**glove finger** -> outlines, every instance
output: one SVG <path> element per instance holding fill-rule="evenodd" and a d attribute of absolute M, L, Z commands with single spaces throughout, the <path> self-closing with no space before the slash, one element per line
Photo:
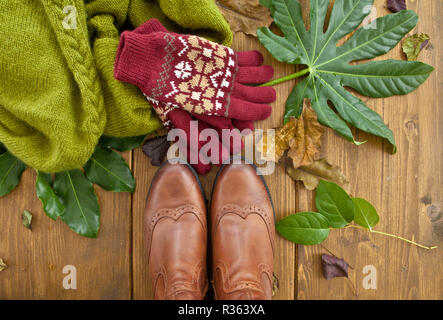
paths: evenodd
<path fill-rule="evenodd" d="M 252 121 L 246 121 L 242 120 L 232 119 L 232 122 L 234 126 L 235 127 L 241 131 L 247 130 L 248 129 L 252 131 L 254 131 L 254 122 Z"/>
<path fill-rule="evenodd" d="M 259 84 L 264 83 L 270 81 L 273 77 L 274 71 L 271 66 L 266 65 L 264 66 L 258 66 L 240 67 L 237 73 L 236 77 L 236 81 L 243 84 Z"/>
<path fill-rule="evenodd" d="M 202 136 L 202 131 L 206 129 L 213 129 L 206 123 L 193 119 L 189 113 L 180 109 L 175 109 L 168 114 L 168 117 L 173 125 L 177 128 L 183 130 L 186 135 L 187 151 L 187 160 L 196 170 L 200 174 L 205 174 L 211 170 L 211 159 L 213 163 L 218 165 L 223 163 L 223 160 L 229 159 L 229 151 L 220 141 L 218 136 L 215 138 L 206 137 Z M 191 143 L 191 126 L 196 133 L 197 131 L 197 137 L 192 137 L 192 139 L 198 139 L 197 145 L 194 140 Z M 218 155 L 212 156 L 212 150 L 217 150 Z M 205 147 L 204 152 L 200 152 L 203 147 Z M 197 128 L 193 127 L 197 123 Z M 191 123 L 192 120 L 196 121 Z"/>
<path fill-rule="evenodd" d="M 217 129 L 210 126 L 207 123 L 198 121 L 199 126 L 198 128 L 199 132 L 199 154 L 204 160 L 205 163 L 211 162 L 216 165 L 221 165 L 225 160 L 229 159 L 230 155 L 230 150 L 221 142 L 222 136 L 221 131 L 225 129 Z M 214 137 L 208 132 L 202 132 L 206 129 L 214 130 L 217 135 Z M 219 154 L 215 155 L 212 155 L 212 151 L 215 151 Z M 209 133 L 208 136 L 204 134 Z M 200 152 L 202 148 L 204 149 Z M 199 161 L 201 160 L 199 157 Z"/>
<path fill-rule="evenodd" d="M 251 51 L 237 52 L 237 60 L 238 64 L 240 67 L 247 66 L 261 66 L 263 63 L 263 56 L 259 51 L 255 50 Z"/>
<path fill-rule="evenodd" d="M 223 129 L 219 131 L 220 138 L 222 142 L 223 146 L 225 146 L 229 151 L 230 155 L 235 155 L 239 153 L 243 150 L 244 146 L 244 145 L 240 131 L 236 128 L 231 128 L 233 129 Z M 227 158 L 223 158 L 224 161 Z"/>
<path fill-rule="evenodd" d="M 231 103 L 229 107 L 229 117 L 234 119 L 241 120 L 263 120 L 267 119 L 270 115 L 272 111 L 272 107 L 268 105 L 264 104 L 260 104 L 254 103 L 239 99 L 235 97 L 231 97 Z"/>
<path fill-rule="evenodd" d="M 236 129 L 233 123 L 232 119 L 224 117 L 193 114 L 193 117 L 198 120 L 207 124 L 215 130 L 217 131 L 220 140 L 225 147 L 229 150 L 230 154 L 235 154 L 240 153 L 244 146 L 241 136 L 240 131 Z M 223 139 L 223 135 L 230 135 L 225 138 L 225 140 Z"/>
<path fill-rule="evenodd" d="M 272 87 L 254 87 L 243 85 L 240 83 L 235 83 L 234 86 L 232 96 L 238 97 L 251 102 L 258 103 L 273 103 L 276 99 L 276 90 Z"/>
<path fill-rule="evenodd" d="M 191 144 L 189 137 L 190 137 L 189 130 L 189 123 L 183 127 L 179 128 L 183 130 L 186 137 L 182 137 L 182 141 L 177 138 L 175 142 L 179 142 L 178 146 L 182 154 L 186 153 L 186 157 L 187 161 L 196 171 L 199 175 L 204 175 L 210 171 L 213 166 L 209 163 L 203 163 L 199 156 L 195 159 L 195 154 L 199 155 L 199 151 L 203 145 L 198 144 L 196 150 L 194 144 Z M 183 143 L 185 141 L 186 145 L 184 147 Z"/>

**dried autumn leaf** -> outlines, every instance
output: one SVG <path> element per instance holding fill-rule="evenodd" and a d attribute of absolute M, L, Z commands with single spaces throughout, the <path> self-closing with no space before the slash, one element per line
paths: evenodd
<path fill-rule="evenodd" d="M 259 0 L 216 0 L 216 4 L 220 9 L 223 15 L 228 22 L 233 32 L 241 31 L 246 34 L 256 36 L 256 29 L 263 26 L 270 26 L 273 21 L 269 9 L 264 7 L 259 4 Z"/>
<path fill-rule="evenodd" d="M 316 154 L 320 151 L 321 143 L 321 137 L 323 132 L 323 128 L 317 120 L 317 116 L 314 110 L 309 106 L 305 106 L 301 115 L 296 124 L 296 130 L 294 138 L 289 142 L 290 148 L 287 156 L 292 159 L 294 168 L 297 168 L 301 166 L 306 166 L 312 164 L 315 160 Z"/>
<path fill-rule="evenodd" d="M 26 228 L 31 229 L 32 220 L 33 216 L 32 215 L 28 210 L 24 210 L 22 214 L 22 222 L 23 224 Z"/>
<path fill-rule="evenodd" d="M 288 168 L 287 172 L 290 177 L 294 180 L 303 182 L 305 187 L 310 191 L 315 190 L 319 184 L 320 180 L 326 180 L 337 184 L 342 187 L 345 191 L 349 192 L 349 187 L 350 187 L 348 179 L 344 176 L 339 167 L 329 164 L 326 159 L 322 159 L 313 162 L 313 163 L 307 166 L 304 166 L 297 169 L 292 168 Z"/>
<path fill-rule="evenodd" d="M 390 11 L 395 13 L 400 11 L 402 10 L 406 10 L 407 8 L 405 0 L 388 0 L 387 3 L 387 7 Z"/>
<path fill-rule="evenodd" d="M 340 259 L 330 255 L 324 254 L 323 253 L 321 257 L 322 261 L 322 268 L 324 276 L 326 280 L 330 280 L 337 277 L 348 277 L 348 270 L 349 266 L 348 264 L 344 259 Z"/>
<path fill-rule="evenodd" d="M 0 272 L 7 268 L 7 266 L 5 262 L 4 263 L 3 259 L 0 258 Z"/>
<path fill-rule="evenodd" d="M 323 127 L 318 123 L 315 111 L 309 106 L 305 106 L 302 114 L 299 119 L 291 117 L 288 122 L 282 127 L 276 130 L 273 144 L 268 142 L 270 138 L 267 133 L 264 133 L 262 138 L 258 143 L 259 149 L 263 151 L 260 157 L 264 160 L 278 162 L 289 148 L 288 156 L 292 161 L 295 168 L 311 164 L 315 159 L 316 154 L 320 151 L 321 141 L 321 136 L 323 132 Z"/>
<path fill-rule="evenodd" d="M 284 155 L 285 151 L 289 149 L 291 140 L 293 140 L 296 130 L 297 121 L 295 118 L 291 118 L 284 126 L 276 130 L 274 139 L 274 143 L 268 143 L 270 138 L 267 133 L 264 133 L 262 138 L 257 145 L 260 145 L 260 150 L 262 150 L 262 159 L 270 161 L 278 162 L 282 157 Z"/>
<path fill-rule="evenodd" d="M 167 140 L 167 136 L 158 136 L 160 137 L 155 137 L 147 140 L 143 146 L 142 150 L 151 160 L 151 164 L 154 166 L 160 166 L 163 160 L 166 155 L 170 145 L 169 141 Z"/>
<path fill-rule="evenodd" d="M 423 34 L 415 34 L 407 38 L 403 43 L 402 48 L 404 53 L 406 54 L 408 61 L 415 61 L 417 60 L 419 55 L 423 48 L 425 48 L 429 42 L 430 38 L 431 37 L 427 34 L 421 33 Z"/>

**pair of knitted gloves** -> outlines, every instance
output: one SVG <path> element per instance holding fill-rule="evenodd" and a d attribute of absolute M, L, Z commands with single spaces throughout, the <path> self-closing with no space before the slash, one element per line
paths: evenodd
<path fill-rule="evenodd" d="M 272 109 L 268 104 L 276 100 L 275 90 L 270 87 L 255 87 L 245 85 L 265 83 L 273 77 L 273 70 L 271 66 L 262 66 L 263 56 L 257 51 L 235 52 L 230 48 L 193 35 L 186 35 L 169 32 L 157 19 L 151 19 L 133 31 L 127 31 L 122 34 L 117 52 L 114 73 L 116 80 L 136 85 L 151 103 L 167 129 L 180 128 L 186 135 L 188 160 L 199 174 L 206 174 L 211 168 L 211 163 L 197 155 L 207 143 L 211 143 L 211 150 L 218 150 L 218 164 L 222 164 L 232 154 L 239 153 L 243 147 L 239 132 L 245 129 L 254 129 L 253 121 L 266 119 L 270 116 Z M 206 140 L 201 131 L 209 128 L 215 129 L 219 138 L 215 141 L 210 138 Z M 224 145 L 223 132 L 230 132 L 230 146 Z M 190 134 L 198 132 L 197 136 Z"/>

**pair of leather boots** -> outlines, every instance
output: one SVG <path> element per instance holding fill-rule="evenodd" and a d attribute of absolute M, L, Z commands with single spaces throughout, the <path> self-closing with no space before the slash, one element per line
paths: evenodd
<path fill-rule="evenodd" d="M 208 289 L 208 269 L 212 272 L 209 276 L 213 285 L 215 299 L 224 300 L 264 300 L 272 298 L 275 224 L 272 202 L 266 185 L 253 166 L 242 160 L 241 164 L 226 165 L 220 169 L 214 184 L 208 219 L 205 197 L 198 177 L 189 165 L 182 163 L 174 164 L 168 163 L 160 168 L 153 180 L 148 196 L 145 212 L 145 229 L 147 237 L 147 250 L 152 284 L 154 289 L 155 299 L 196 300 L 204 299 Z M 211 264 L 212 268 L 207 267 L 207 263 Z"/>

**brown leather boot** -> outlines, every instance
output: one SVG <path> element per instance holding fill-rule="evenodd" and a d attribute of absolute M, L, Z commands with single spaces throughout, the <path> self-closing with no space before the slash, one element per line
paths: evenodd
<path fill-rule="evenodd" d="M 147 239 L 147 248 L 151 278 L 154 289 L 155 299 L 192 300 L 201 300 L 205 296 L 208 286 L 206 262 L 207 248 L 207 232 L 206 209 L 204 195 L 197 177 L 189 166 L 185 164 L 172 164 L 166 163 L 157 173 L 153 180 L 147 200 L 145 212 L 145 228 Z"/>
<path fill-rule="evenodd" d="M 212 266 L 213 283 L 216 299 L 225 300 L 263 300 L 272 299 L 274 237 L 275 233 L 274 216 L 272 204 L 264 182 L 256 173 L 256 169 L 252 165 L 244 164 L 232 164 L 224 167 L 219 174 L 214 186 L 211 204 Z"/>

